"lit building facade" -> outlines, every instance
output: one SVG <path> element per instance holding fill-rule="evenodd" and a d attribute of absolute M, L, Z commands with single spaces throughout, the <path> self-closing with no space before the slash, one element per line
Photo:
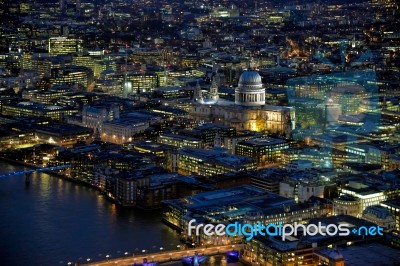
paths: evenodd
<path fill-rule="evenodd" d="M 53 105 L 47 105 L 31 102 L 21 102 L 14 104 L 6 104 L 2 106 L 2 115 L 8 115 L 18 117 L 28 116 L 45 117 L 51 118 L 55 120 L 62 120 L 65 116 L 77 114 L 79 111 L 72 108 Z"/>
<path fill-rule="evenodd" d="M 92 141 L 93 130 L 83 127 L 74 125 L 54 124 L 49 125 L 43 125 L 39 126 L 35 131 L 35 140 L 39 143 L 50 143 L 48 144 L 56 145 L 67 148 L 71 148 L 79 142 L 82 143 L 88 143 Z"/>
<path fill-rule="evenodd" d="M 396 229 L 399 233 L 400 231 L 400 200 L 398 199 L 395 199 L 387 201 L 381 203 L 381 207 L 382 206 L 389 210 L 389 211 L 395 218 L 395 223 Z M 400 243 L 399 241 L 399 245 L 400 247 Z"/>
<path fill-rule="evenodd" d="M 91 90 L 90 84 L 91 85 L 93 81 L 93 71 L 87 67 L 77 66 L 69 66 L 67 67 L 59 68 L 55 68 L 51 70 L 51 75 L 53 80 L 53 84 L 58 84 L 75 85 L 80 84 L 86 90 Z"/>
<path fill-rule="evenodd" d="M 210 99 L 202 100 L 200 94 L 199 101 L 194 104 L 191 110 L 191 117 L 197 121 L 206 121 L 233 127 L 237 130 L 247 130 L 272 133 L 290 137 L 292 129 L 294 129 L 294 119 L 295 121 L 294 109 L 283 106 L 279 106 L 265 105 L 265 89 L 263 88 L 260 75 L 254 71 L 246 71 L 241 74 L 238 87 L 235 90 L 235 102 L 231 102 L 221 99 L 216 100 Z"/>
<path fill-rule="evenodd" d="M 66 37 L 53 37 L 49 39 L 48 44 L 48 48 L 50 56 L 53 56 L 67 54 L 76 54 L 83 51 L 83 41 L 78 39 L 70 39 Z"/>
<path fill-rule="evenodd" d="M 289 148 L 289 144 L 285 140 L 269 138 L 256 138 L 254 139 L 246 140 L 238 143 L 235 148 L 235 154 L 237 155 L 250 157 L 256 160 L 258 166 L 261 167 L 271 163 L 280 161 L 281 155 L 281 151 Z"/>
<path fill-rule="evenodd" d="M 195 175 L 210 176 L 232 172 L 256 169 L 256 162 L 251 158 L 228 154 L 226 150 L 220 149 L 206 150 L 190 148 L 183 148 L 178 151 L 177 157 L 178 173 L 186 175 Z"/>
<path fill-rule="evenodd" d="M 135 179 L 126 177 L 122 176 L 117 176 L 115 180 L 116 184 L 115 185 L 115 198 L 119 203 L 120 204 L 124 206 L 135 206 L 136 204 L 136 185 L 137 181 Z"/>
<path fill-rule="evenodd" d="M 341 196 L 347 195 L 353 197 L 348 203 L 342 199 L 334 200 L 334 210 L 338 211 L 341 209 L 342 213 L 348 206 L 347 214 L 350 215 L 354 214 L 354 210 L 356 205 L 358 208 L 356 217 L 361 217 L 365 209 L 370 206 L 378 205 L 383 201 L 387 200 L 387 196 L 384 191 L 377 189 L 378 188 L 369 187 L 359 183 L 354 183 L 349 186 L 343 187 L 339 189 L 340 195 Z M 354 200 L 357 203 L 353 203 Z M 336 205 L 340 205 L 340 208 Z"/>
<path fill-rule="evenodd" d="M 121 144 L 132 141 L 132 136 L 137 134 L 142 133 L 149 127 L 149 121 L 144 120 L 130 119 L 120 119 L 118 120 L 108 121 L 103 123 L 101 131 L 101 139 L 104 141 L 113 143 L 117 144 Z"/>
<path fill-rule="evenodd" d="M 158 137 L 157 143 L 158 142 L 162 144 L 165 144 L 174 146 L 178 148 L 188 147 L 191 148 L 203 148 L 203 141 L 200 139 L 188 136 L 177 134 L 163 134 Z"/>
<path fill-rule="evenodd" d="M 375 206 L 371 206 L 366 208 L 363 213 L 362 218 L 368 221 L 378 225 L 385 229 L 389 231 L 395 230 L 396 229 L 396 225 L 395 216 L 391 214 L 389 210 L 382 206 L 376 205 Z"/>
<path fill-rule="evenodd" d="M 120 111 L 118 106 L 116 105 L 104 106 L 91 106 L 87 105 L 83 107 L 82 114 L 82 125 L 90 128 L 95 129 L 97 128 L 101 133 L 102 131 L 102 127 L 104 122 L 108 121 L 112 121 L 120 118 Z"/>
<path fill-rule="evenodd" d="M 204 223 L 218 224 L 219 223 L 226 224 L 232 221 L 240 221 L 246 222 L 245 218 L 247 213 L 252 212 L 260 213 L 262 209 L 270 210 L 280 206 L 293 204 L 293 200 L 285 198 L 273 193 L 269 193 L 252 186 L 239 186 L 237 187 L 204 192 L 181 199 L 165 201 L 163 211 L 163 220 L 168 224 L 181 232 L 181 237 L 191 243 L 196 243 L 199 245 L 220 245 L 233 244 L 242 241 L 242 236 L 218 236 L 214 235 L 208 236 L 202 232 L 197 236 L 194 234 L 188 235 L 188 223 L 193 219 L 197 220 L 192 225 Z"/>
<path fill-rule="evenodd" d="M 359 207 L 359 202 L 354 197 L 346 195 L 333 199 L 333 211 L 334 215 L 348 215 L 356 217 L 359 216 L 360 210 L 359 212 L 360 205 Z"/>
<path fill-rule="evenodd" d="M 251 265 L 272 265 L 276 266 L 313 265 L 314 260 L 313 255 L 314 250 L 311 245 L 307 246 L 300 244 L 298 239 L 294 238 L 283 242 L 279 237 L 254 237 L 251 241 L 247 241 L 242 259 Z"/>
<path fill-rule="evenodd" d="M 274 208 L 261 210 L 258 212 L 251 211 L 246 213 L 243 218 L 244 223 L 252 224 L 256 224 L 260 222 L 265 225 L 272 224 L 279 224 L 280 221 L 284 224 L 302 223 L 306 223 L 311 219 L 320 217 L 327 214 L 327 210 L 318 205 L 313 206 L 299 207 L 298 205 L 294 205 L 289 199 L 283 206 L 279 206 Z"/>

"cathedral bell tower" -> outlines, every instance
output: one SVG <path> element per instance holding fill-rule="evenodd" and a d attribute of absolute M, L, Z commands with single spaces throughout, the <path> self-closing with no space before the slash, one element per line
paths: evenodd
<path fill-rule="evenodd" d="M 204 101 L 201 87 L 199 83 L 199 81 L 197 81 L 194 91 L 194 101 L 201 103 L 203 103 L 203 101 Z"/>
<path fill-rule="evenodd" d="M 218 89 L 220 85 L 220 79 L 218 73 L 217 73 L 213 76 L 210 90 L 210 99 L 215 102 L 217 102 L 219 100 Z"/>

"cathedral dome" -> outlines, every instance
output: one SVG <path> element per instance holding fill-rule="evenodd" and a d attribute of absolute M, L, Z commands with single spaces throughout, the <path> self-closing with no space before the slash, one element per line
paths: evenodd
<path fill-rule="evenodd" d="M 255 71 L 249 70 L 245 70 L 241 75 L 239 81 L 238 86 L 235 90 L 235 104 L 245 106 L 258 106 L 265 105 L 265 90 L 262 83 L 261 76 Z"/>
<path fill-rule="evenodd" d="M 245 70 L 241 75 L 239 81 L 239 86 L 262 86 L 262 82 L 261 77 L 258 73 L 258 72 L 250 70 Z"/>

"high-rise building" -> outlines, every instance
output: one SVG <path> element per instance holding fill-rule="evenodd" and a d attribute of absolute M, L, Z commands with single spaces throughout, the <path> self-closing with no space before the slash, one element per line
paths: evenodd
<path fill-rule="evenodd" d="M 68 67 L 56 68 L 51 70 L 51 75 L 54 80 L 54 84 L 75 85 L 80 84 L 85 89 L 91 90 L 89 89 L 91 84 L 92 86 L 93 78 L 93 71 L 90 69 L 86 67 L 76 66 L 66 66 Z"/>
<path fill-rule="evenodd" d="M 71 39 L 64 37 L 53 37 L 49 39 L 48 44 L 48 49 L 50 56 L 53 56 L 67 54 L 75 54 L 79 53 L 83 51 L 83 41 L 79 39 Z"/>

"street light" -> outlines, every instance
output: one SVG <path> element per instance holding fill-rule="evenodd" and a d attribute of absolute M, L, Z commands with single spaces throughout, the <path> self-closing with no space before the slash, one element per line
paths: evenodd
<path fill-rule="evenodd" d="M 130 253 L 126 252 L 125 251 L 124 255 L 128 255 Z"/>
<path fill-rule="evenodd" d="M 160 247 L 160 251 L 162 252 L 164 248 L 162 247 Z"/>
<path fill-rule="evenodd" d="M 107 254 L 106 256 L 107 260 L 109 259 L 110 255 Z"/>
<path fill-rule="evenodd" d="M 88 263 L 91 259 L 89 258 L 87 258 Z"/>
<path fill-rule="evenodd" d="M 72 262 L 68 262 L 67 265 L 72 265 Z"/>

